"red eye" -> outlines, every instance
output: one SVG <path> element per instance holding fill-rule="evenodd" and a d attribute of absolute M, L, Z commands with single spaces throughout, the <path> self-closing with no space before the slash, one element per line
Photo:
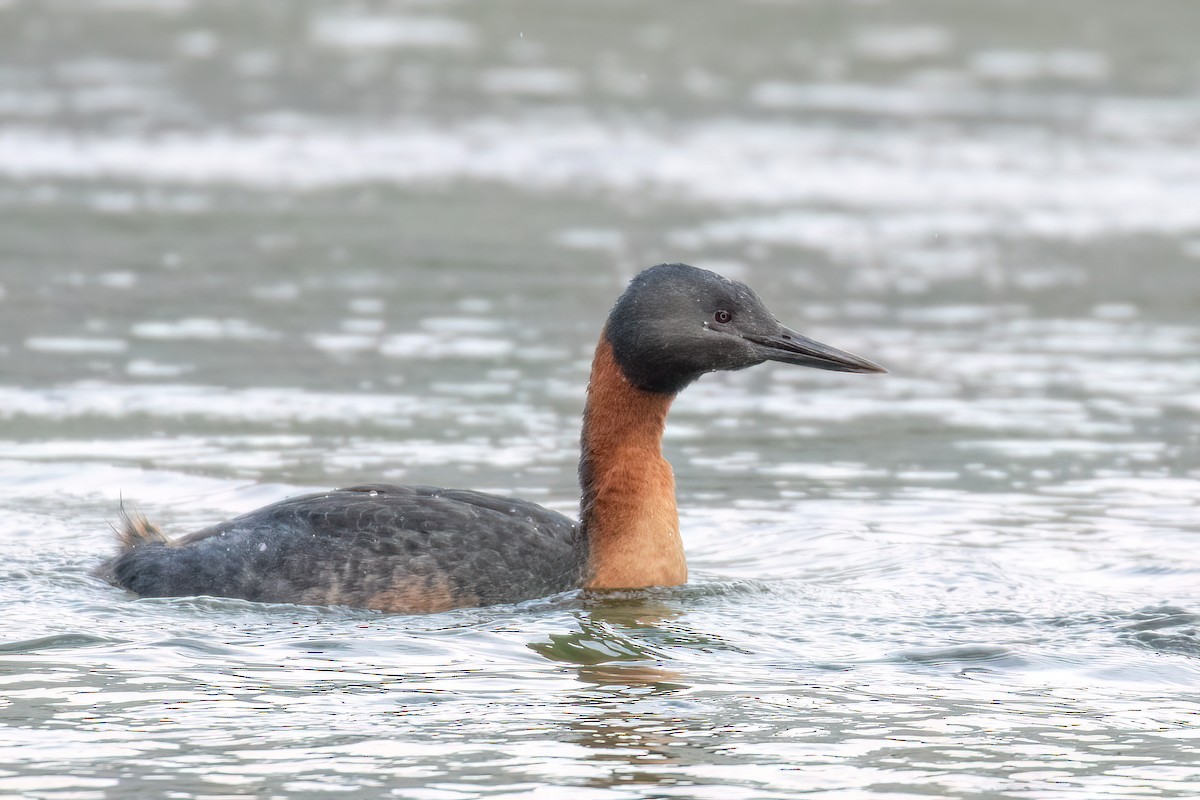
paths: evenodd
<path fill-rule="evenodd" d="M 719 310 L 714 313 L 714 318 L 717 323 L 724 324 L 731 322 L 732 318 L 732 314 L 725 310 Z"/>

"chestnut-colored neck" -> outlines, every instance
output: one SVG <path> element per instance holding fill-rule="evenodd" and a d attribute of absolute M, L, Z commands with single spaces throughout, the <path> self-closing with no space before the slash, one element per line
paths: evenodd
<path fill-rule="evenodd" d="M 687 569 L 678 523 L 673 472 L 660 451 L 666 416 L 674 395 L 647 392 L 632 385 L 619 368 L 606 332 L 601 337 L 593 362 L 584 417 L 580 473 L 582 487 L 581 526 L 587 553 L 583 585 L 584 589 L 624 589 L 678 585 L 687 582 Z"/>

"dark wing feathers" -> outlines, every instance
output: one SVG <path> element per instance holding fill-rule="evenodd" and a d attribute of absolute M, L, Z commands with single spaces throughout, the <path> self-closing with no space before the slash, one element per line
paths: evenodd
<path fill-rule="evenodd" d="M 564 516 L 527 501 L 470 491 L 380 484 L 359 486 L 287 499 L 188 535 L 166 546 L 141 546 L 124 552 L 112 564 L 117 583 L 145 596 L 219 595 L 263 601 L 385 607 L 384 597 L 393 605 L 420 604 L 414 597 L 450 598 L 450 607 L 515 602 L 575 588 L 580 582 L 581 560 L 576 545 L 576 523 Z"/>

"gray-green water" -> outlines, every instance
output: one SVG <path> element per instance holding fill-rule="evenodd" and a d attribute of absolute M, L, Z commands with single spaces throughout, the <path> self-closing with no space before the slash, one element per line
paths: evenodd
<path fill-rule="evenodd" d="M 1190 0 L 1054 2 L 265 2 L 0 0 L 0 794 L 40 798 L 215 797 L 596 798 L 1195 797 L 1200 790 L 1200 6 Z M 891 367 L 880 379 L 771 367 L 705 378 L 677 401 L 668 434 L 693 577 L 689 587 L 603 601 L 569 596 L 524 605 L 412 617 L 209 599 L 135 600 L 87 575 L 104 554 L 120 496 L 176 534 L 304 490 L 382 479 L 512 492 L 572 513 L 577 427 L 590 350 L 608 305 L 637 269 L 679 259 L 750 281 L 788 325 Z"/>

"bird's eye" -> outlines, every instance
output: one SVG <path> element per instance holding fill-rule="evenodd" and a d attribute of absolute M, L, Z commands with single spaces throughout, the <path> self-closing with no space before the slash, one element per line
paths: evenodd
<path fill-rule="evenodd" d="M 714 318 L 717 323 L 724 324 L 731 322 L 732 318 L 732 314 L 726 310 L 719 310 L 714 313 Z"/>

